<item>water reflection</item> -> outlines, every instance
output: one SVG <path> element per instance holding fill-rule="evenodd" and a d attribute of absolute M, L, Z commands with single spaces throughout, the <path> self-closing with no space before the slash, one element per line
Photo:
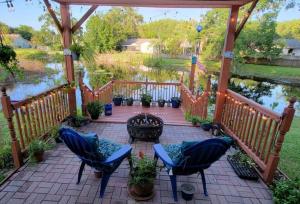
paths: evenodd
<path fill-rule="evenodd" d="M 84 82 L 91 88 L 98 88 L 102 86 L 112 79 L 124 80 L 145 81 L 147 77 L 149 81 L 166 82 L 179 82 L 182 71 L 169 70 L 163 69 L 153 69 L 137 66 L 138 67 L 122 66 L 109 66 L 111 67 L 103 66 L 99 67 L 91 66 L 86 66 L 86 68 L 81 64 L 76 64 L 76 71 L 84 70 L 86 74 L 84 76 Z M 229 88 L 259 103 L 268 108 L 272 109 L 280 114 L 287 105 L 289 100 L 293 95 L 300 99 L 300 88 L 286 85 L 281 85 L 265 82 L 260 82 L 253 80 L 248 80 L 235 78 L 231 78 Z M 51 63 L 46 66 L 59 71 L 51 76 L 45 76 L 37 83 L 20 83 L 10 84 L 7 88 L 8 95 L 14 100 L 21 100 L 31 96 L 36 95 L 66 82 L 65 77 L 64 69 L 61 63 Z M 196 86 L 198 89 L 203 90 L 205 86 L 206 80 L 203 76 L 195 81 L 197 81 Z M 217 76 L 212 76 L 212 89 L 214 93 L 217 88 Z M 81 103 L 80 93 L 79 89 L 76 90 L 78 108 Z M 296 115 L 300 116 L 300 105 L 298 101 L 296 104 Z M 185 74 L 184 80 L 185 84 L 188 84 L 188 74 Z M 215 97 L 213 94 L 211 101 L 214 105 Z"/>

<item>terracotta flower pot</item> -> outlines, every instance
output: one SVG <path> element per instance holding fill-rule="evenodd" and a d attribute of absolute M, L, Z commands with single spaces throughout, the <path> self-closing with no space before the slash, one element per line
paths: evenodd
<path fill-rule="evenodd" d="M 42 152 L 38 152 L 34 153 L 34 157 L 36 161 L 37 163 L 38 161 L 38 163 L 43 161 L 44 159 L 44 151 L 40 151 Z"/>
<path fill-rule="evenodd" d="M 97 178 L 101 178 L 102 176 L 102 172 L 100 171 L 95 170 L 94 173 L 95 177 Z"/>
<path fill-rule="evenodd" d="M 132 189 L 135 195 L 139 196 L 140 197 L 145 197 L 151 195 L 153 193 L 154 185 L 153 183 L 147 183 L 143 185 L 132 185 Z"/>

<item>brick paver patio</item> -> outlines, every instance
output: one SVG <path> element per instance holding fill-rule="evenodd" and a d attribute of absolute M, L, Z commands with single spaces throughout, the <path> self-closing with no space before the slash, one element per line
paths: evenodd
<path fill-rule="evenodd" d="M 127 192 L 127 182 L 129 170 L 129 166 L 126 160 L 122 163 L 118 170 L 111 177 L 103 199 L 99 200 L 99 189 L 100 179 L 95 178 L 92 170 L 88 166 L 85 170 L 80 184 L 76 186 L 77 174 L 80 163 L 78 158 L 73 154 L 62 144 L 47 153 L 45 161 L 37 165 L 28 165 L 23 167 L 6 182 L 0 189 L 0 203 L 10 204 L 27 203 L 111 203 L 117 204 L 128 203 L 136 203 L 129 196 Z M 271 193 L 262 181 L 248 181 L 239 179 L 235 174 L 224 156 L 221 160 L 213 164 L 206 172 L 207 185 L 209 197 L 205 197 L 202 190 L 201 176 L 196 175 L 179 177 L 177 184 L 179 186 L 185 182 L 192 183 L 196 188 L 196 192 L 193 200 L 188 202 L 184 201 L 178 192 L 179 199 L 178 203 L 211 203 L 215 204 L 238 203 L 272 203 Z M 171 143 L 179 143 L 184 140 L 199 140 L 211 137 L 210 135 L 199 128 L 179 126 L 165 126 L 160 142 L 164 144 Z M 120 143 L 127 143 L 128 135 L 125 124 L 102 124 L 92 123 L 81 129 L 85 131 L 92 131 L 97 132 L 99 137 L 104 138 L 108 138 Z M 165 171 L 161 171 L 158 175 L 155 184 L 155 197 L 146 203 L 174 203 L 169 178 Z M 153 155 L 152 148 L 153 143 L 149 143 L 137 141 L 133 146 L 134 152 L 143 151 L 149 155 Z"/>

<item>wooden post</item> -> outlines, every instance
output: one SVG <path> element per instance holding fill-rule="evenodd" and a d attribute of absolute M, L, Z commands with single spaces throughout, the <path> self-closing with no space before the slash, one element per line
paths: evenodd
<path fill-rule="evenodd" d="M 223 52 L 221 70 L 218 83 L 218 92 L 216 101 L 216 105 L 214 118 L 214 122 L 216 123 L 220 123 L 221 121 L 223 107 L 225 100 L 225 93 L 228 86 L 228 82 L 230 75 L 230 68 L 233 56 L 232 52 L 234 47 L 235 33 L 236 28 L 239 9 L 239 6 L 232 6 L 228 20 L 227 31 L 227 35 L 225 41 L 224 49 Z"/>
<path fill-rule="evenodd" d="M 64 49 L 64 55 L 66 71 L 68 83 L 71 85 L 75 83 L 74 67 L 73 60 L 71 55 L 68 51 L 72 43 L 72 36 L 71 25 L 69 9 L 69 5 L 67 4 L 60 4 L 60 8 L 62 21 L 62 33 Z M 76 115 L 76 90 L 73 88 L 71 88 L 68 94 L 69 101 L 70 113 L 72 115 Z"/>
<path fill-rule="evenodd" d="M 296 97 L 294 97 L 290 99 L 288 107 L 285 108 L 283 113 L 282 116 L 282 122 L 279 129 L 279 135 L 274 146 L 274 148 L 272 152 L 268 161 L 267 166 L 263 174 L 263 178 L 266 182 L 267 184 L 271 184 L 273 180 L 274 175 L 278 165 L 280 157 L 280 151 L 286 134 L 290 129 L 294 116 L 295 112 L 294 105 L 296 101 Z"/>
<path fill-rule="evenodd" d="M 82 110 L 82 114 L 83 116 L 87 116 L 86 104 L 85 99 L 85 89 L 84 91 L 85 86 L 84 88 L 83 77 L 84 73 L 81 71 L 78 73 L 79 77 L 78 75 L 79 82 L 79 86 L 81 94 L 81 99 L 82 105 L 81 103 Z"/>
<path fill-rule="evenodd" d="M 191 72 L 190 70 L 189 88 L 192 94 L 194 94 L 194 79 L 195 71 L 197 60 L 197 56 L 193 55 L 192 57 Z"/>
<path fill-rule="evenodd" d="M 2 96 L 1 100 L 3 112 L 5 117 L 7 120 L 8 126 L 10 133 L 12 144 L 11 142 L 12 148 L 12 155 L 14 162 L 15 167 L 18 168 L 22 166 L 23 165 L 23 161 L 21 151 L 19 142 L 16 136 L 16 134 L 13 121 L 13 111 L 11 101 L 9 96 L 7 96 L 5 87 L 4 86 L 1 90 L 2 92 Z"/>

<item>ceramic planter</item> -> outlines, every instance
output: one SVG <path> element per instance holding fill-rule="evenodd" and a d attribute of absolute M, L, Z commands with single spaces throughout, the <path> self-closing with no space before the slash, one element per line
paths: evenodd
<path fill-rule="evenodd" d="M 121 106 L 121 105 L 123 101 L 123 97 L 114 97 L 113 100 L 115 106 Z"/>
<path fill-rule="evenodd" d="M 165 100 L 158 100 L 158 106 L 160 107 L 164 107 L 165 103 Z"/>
<path fill-rule="evenodd" d="M 33 155 L 35 159 L 36 163 L 37 161 L 38 163 L 43 161 L 44 159 L 44 151 L 39 151 L 41 152 L 35 152 Z"/>
<path fill-rule="evenodd" d="M 212 128 L 212 124 L 210 123 L 203 123 L 202 125 L 201 123 L 201 127 L 204 131 L 208 131 Z"/>
<path fill-rule="evenodd" d="M 127 98 L 126 102 L 127 104 L 127 106 L 132 106 L 133 104 L 133 98 Z"/>
<path fill-rule="evenodd" d="M 172 98 L 171 100 L 172 108 L 179 108 L 181 101 L 180 103 L 180 99 L 176 98 Z"/>
<path fill-rule="evenodd" d="M 112 104 L 105 104 L 104 111 L 105 112 L 105 116 L 109 116 L 112 115 Z"/>
<path fill-rule="evenodd" d="M 195 192 L 195 187 L 193 185 L 189 184 L 182 184 L 181 187 L 182 198 L 187 201 L 189 201 L 193 199 L 193 196 Z"/>

